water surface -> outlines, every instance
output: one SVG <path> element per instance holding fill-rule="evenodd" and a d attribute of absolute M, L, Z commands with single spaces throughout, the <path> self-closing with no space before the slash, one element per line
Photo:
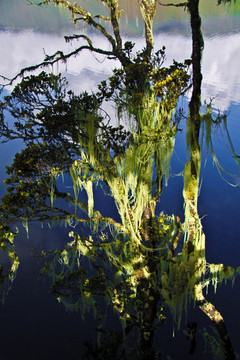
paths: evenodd
<path fill-rule="evenodd" d="M 55 298 L 48 293 L 49 281 L 38 277 L 41 261 L 35 256 L 35 252 L 61 247 L 68 236 L 68 229 L 56 227 L 50 230 L 46 224 L 42 229 L 41 224 L 35 223 L 29 227 L 29 238 L 21 227 L 15 244 L 20 257 L 20 267 L 11 289 L 0 311 L 1 324 L 0 331 L 2 341 L 0 352 L 2 360 L 29 359 L 80 359 L 84 351 L 83 342 L 96 335 L 91 314 L 84 323 L 79 314 L 66 312 L 62 305 L 58 304 Z M 240 105 L 240 78 L 238 66 L 240 57 L 240 25 L 239 4 L 229 7 L 214 7 L 205 1 L 202 6 L 202 28 L 205 41 L 202 64 L 203 83 L 202 88 L 202 102 L 212 100 L 212 106 L 216 114 L 219 110 L 227 114 L 229 132 L 236 154 L 240 155 L 239 141 L 240 129 L 239 123 Z M 217 130 L 213 135 L 214 150 L 222 166 L 227 172 L 221 172 L 213 163 L 211 155 L 203 150 L 202 183 L 199 201 L 199 214 L 203 219 L 203 228 L 206 235 L 206 254 L 208 262 L 223 263 L 230 266 L 239 266 L 240 252 L 240 211 L 238 206 L 240 199 L 240 176 L 232 150 L 227 143 L 226 135 Z M 0 74 L 11 78 L 22 68 L 42 61 L 44 53 L 50 54 L 60 49 L 70 52 L 72 45 L 64 43 L 63 34 L 75 31 L 66 12 L 60 12 L 57 7 L 41 8 L 26 6 L 24 0 L 18 1 L 1 1 L 0 30 L 1 57 Z M 155 26 L 155 45 L 156 49 L 166 46 L 166 66 L 174 60 L 183 61 L 191 57 L 191 38 L 190 29 L 186 15 L 182 11 L 159 9 Z M 84 51 L 79 57 L 71 59 L 66 65 L 56 65 L 50 70 L 56 74 L 60 72 L 68 78 L 70 87 L 76 92 L 96 90 L 97 84 L 111 74 L 111 69 L 119 65 L 99 55 L 95 56 Z M 164 189 L 158 209 L 170 214 L 175 213 L 183 217 L 183 204 L 182 193 L 183 179 L 182 174 L 186 160 L 185 123 L 182 122 L 183 131 L 177 135 L 168 186 Z M 240 320 L 239 301 L 240 295 L 238 278 L 234 287 L 222 285 L 215 296 L 210 288 L 209 295 L 223 314 L 236 352 L 240 353 L 238 334 L 238 325 Z M 132 6 L 128 17 L 123 17 L 124 38 L 134 41 L 138 50 L 144 47 L 140 17 Z M 4 166 L 10 164 L 16 151 L 23 145 L 17 141 L 13 143 L 1 145 L 1 175 L 0 196 L 4 193 Z M 180 355 L 179 350 L 186 341 L 186 336 L 176 332 L 174 342 L 176 350 L 172 350 L 176 359 L 186 359 L 185 355 Z M 99 209 L 118 216 L 112 202 L 99 193 Z M 189 321 L 203 321 L 203 326 L 207 326 L 207 320 L 202 319 L 197 311 L 190 310 Z M 172 336 L 173 325 L 169 319 L 166 334 L 166 339 Z M 108 46 L 90 31 L 94 43 Z M 92 11 L 99 10 L 99 5 L 90 0 L 89 5 Z M 180 102 L 186 110 L 186 103 L 190 97 L 190 93 Z M 199 347 L 194 359 L 203 359 Z M 159 336 L 165 336 L 162 329 Z M 226 173 L 233 173 L 233 177 Z M 12 86 L 5 90 L 10 91 Z M 121 2 L 126 6 L 126 1 Z"/>

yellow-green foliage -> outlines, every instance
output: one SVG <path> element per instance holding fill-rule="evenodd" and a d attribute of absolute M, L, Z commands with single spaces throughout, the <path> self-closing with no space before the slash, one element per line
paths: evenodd
<path fill-rule="evenodd" d="M 171 251 L 168 252 L 168 259 L 161 259 L 162 265 L 162 278 L 161 276 L 162 284 L 162 293 L 166 302 L 173 314 L 175 320 L 179 328 L 181 321 L 183 309 L 187 310 L 188 303 L 192 297 L 195 285 L 202 281 L 204 275 L 206 270 L 205 249 L 205 238 L 200 226 L 197 229 L 198 234 L 195 234 L 195 246 L 194 250 L 190 255 L 185 244 L 182 251 L 175 256 L 173 256 Z M 189 236 L 187 232 L 185 235 Z"/>
<path fill-rule="evenodd" d="M 215 293 L 216 292 L 218 284 L 220 284 L 224 281 L 226 284 L 227 280 L 232 280 L 232 284 L 234 283 L 235 279 L 239 274 L 240 270 L 240 268 L 234 268 L 229 266 L 225 266 L 222 264 L 207 264 L 207 268 L 209 272 L 209 280 L 207 284 L 207 286 L 210 281 L 214 288 Z"/>
<path fill-rule="evenodd" d="M 159 104 L 153 94 L 147 94 L 142 101 L 142 108 L 139 109 L 137 119 L 138 129 L 134 136 L 134 143 L 130 145 L 126 150 L 125 157 L 115 162 L 118 176 L 113 178 L 109 178 L 108 183 L 127 233 L 131 235 L 136 241 L 141 241 L 141 236 L 139 232 L 139 228 L 144 210 L 149 203 L 154 213 L 155 205 L 152 195 L 152 177 L 154 165 L 157 165 L 157 175 L 161 180 L 164 174 L 167 180 L 169 165 L 174 144 L 173 136 L 167 135 L 167 132 L 170 126 L 170 118 L 165 126 L 166 116 L 163 119 L 159 112 Z"/>
<path fill-rule="evenodd" d="M 0 224 L 0 251 L 4 251 L 7 255 L 9 259 L 10 264 L 10 268 L 5 271 L 5 270 L 1 265 L 0 268 L 0 281 L 2 289 L 1 298 L 2 303 L 4 303 L 6 297 L 11 288 L 13 282 L 16 276 L 17 271 L 19 266 L 19 259 L 17 255 L 15 250 L 14 239 L 17 233 L 14 233 L 9 230 L 11 229 L 6 229 L 6 226 Z"/>
<path fill-rule="evenodd" d="M 5 226 L 0 224 L 0 238 L 1 236 L 0 249 L 1 251 L 5 251 L 8 255 L 11 263 L 11 267 L 8 273 L 9 278 L 12 280 L 15 278 L 16 273 L 19 263 L 19 259 L 17 255 L 15 250 L 14 239 L 17 234 L 10 231 L 10 228 L 9 230 L 5 230 Z"/>
<path fill-rule="evenodd" d="M 133 142 L 130 143 L 123 156 L 119 156 L 111 157 L 108 149 L 101 147 L 98 141 L 99 136 L 94 127 L 94 116 L 89 116 L 87 128 L 88 130 L 88 141 L 81 145 L 84 147 L 81 154 L 81 159 L 75 160 L 70 170 L 73 182 L 75 197 L 77 199 L 79 191 L 84 189 L 87 193 L 88 197 L 88 208 L 89 218 L 93 213 L 94 203 L 92 187 L 92 182 L 98 179 L 104 180 L 110 189 L 118 210 L 125 233 L 134 241 L 141 243 L 141 236 L 139 229 L 145 208 L 149 204 L 153 213 L 155 208 L 156 202 L 152 197 L 153 167 L 156 166 L 159 184 L 164 175 L 167 182 L 171 156 L 174 145 L 174 139 L 175 131 L 171 124 L 172 112 L 160 112 L 160 107 L 154 91 L 150 91 L 143 95 L 136 119 L 137 129 L 133 136 Z"/>
<path fill-rule="evenodd" d="M 88 200 L 88 216 L 91 218 L 93 215 L 94 202 L 93 191 L 93 177 L 91 173 L 89 173 L 88 169 L 85 170 L 82 165 L 84 161 L 81 161 L 75 160 L 72 165 L 70 169 L 70 173 L 73 181 L 73 186 L 76 202 L 77 205 L 77 202 L 79 191 L 85 190 L 87 194 Z M 83 151 L 82 153 L 84 158 L 85 158 L 84 153 Z"/>

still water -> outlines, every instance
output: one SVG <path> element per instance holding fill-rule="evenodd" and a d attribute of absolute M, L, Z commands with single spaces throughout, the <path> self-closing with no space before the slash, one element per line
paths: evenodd
<path fill-rule="evenodd" d="M 214 152 L 224 171 L 213 162 L 211 154 L 203 147 L 198 209 L 206 239 L 206 259 L 208 263 L 223 263 L 228 266 L 238 267 L 240 263 L 240 174 L 234 155 L 240 156 L 239 140 L 240 134 L 239 118 L 240 110 L 240 75 L 239 71 L 240 49 L 240 17 L 238 0 L 235 5 L 218 7 L 209 5 L 207 1 L 203 1 L 200 8 L 204 41 L 202 64 L 203 78 L 201 96 L 202 103 L 212 101 L 212 109 L 217 116 L 219 110 L 227 115 L 228 130 L 234 150 L 230 146 L 226 132 L 216 129 L 212 135 Z M 19 233 L 16 239 L 16 248 L 20 261 L 20 266 L 0 309 L 0 335 L 1 339 L 0 358 L 4 360 L 27 359 L 81 359 L 87 348 L 86 342 L 92 340 L 95 345 L 97 337 L 93 315 L 90 311 L 83 320 L 79 313 L 69 312 L 49 293 L 50 281 L 39 274 L 43 261 L 36 255 L 42 250 L 50 250 L 62 247 L 68 237 L 69 229 L 55 225 L 51 228 L 36 222 L 29 226 L 28 237 L 23 227 L 19 226 Z M 67 12 L 54 6 L 38 8 L 26 4 L 25 0 L 2 0 L 0 6 L 0 35 L 1 53 L 0 74 L 11 78 L 23 68 L 41 62 L 46 54 L 51 54 L 60 49 L 65 52 L 73 50 L 72 45 L 64 42 L 63 36 L 77 31 L 70 22 Z M 158 8 L 154 27 L 155 49 L 166 47 L 166 67 L 174 60 L 181 62 L 191 57 L 191 31 L 188 17 L 182 9 Z M 56 74 L 60 72 L 68 79 L 70 88 L 76 93 L 83 91 L 96 91 L 98 83 L 111 75 L 111 69 L 120 65 L 103 56 L 90 54 L 87 51 L 63 64 L 55 65 L 49 70 Z M 185 124 L 184 119 L 180 124 L 182 131 L 177 134 L 170 169 L 170 178 L 161 196 L 161 201 L 157 204 L 156 213 L 163 211 L 167 214 L 177 214 L 183 222 L 184 214 L 182 191 L 183 187 L 183 171 L 187 157 Z M 195 355 L 188 355 L 189 341 L 185 333 L 177 329 L 169 313 L 166 326 L 160 329 L 156 336 L 156 347 L 161 349 L 164 359 L 212 359 L 213 355 L 205 351 L 205 343 L 200 339 L 200 329 L 196 336 L 197 343 Z M 216 294 L 209 285 L 208 298 L 222 314 L 229 332 L 235 352 L 240 354 L 239 335 L 240 311 L 240 283 L 238 277 L 233 285 L 229 282 L 218 287 Z M 127 8 L 121 23 L 124 33 L 123 38 L 135 42 L 137 51 L 144 47 L 143 28 L 141 17 L 136 4 L 122 1 L 122 6 Z M 20 141 L 1 144 L 0 182 L 0 195 L 5 194 L 5 165 L 10 165 L 15 154 L 23 146 Z M 95 207 L 105 215 L 117 218 L 118 214 L 113 201 L 98 191 Z M 209 321 L 198 309 L 191 306 L 180 330 L 186 330 L 186 323 L 199 323 L 198 328 L 209 328 Z M 101 49 L 109 46 L 93 32 L 83 27 L 84 33 L 89 35 L 95 44 L 101 44 Z M 88 2 L 90 11 L 94 13 L 102 10 L 98 2 L 93 0 Z M 108 315 L 107 326 L 119 326 L 116 315 L 112 313 Z M 191 92 L 179 100 L 179 106 L 186 110 Z M 5 94 L 12 90 L 12 85 L 4 89 Z M 8 260 L 3 257 L 2 265 Z"/>

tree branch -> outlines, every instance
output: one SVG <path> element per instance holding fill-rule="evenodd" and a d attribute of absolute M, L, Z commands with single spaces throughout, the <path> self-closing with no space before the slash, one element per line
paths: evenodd
<path fill-rule="evenodd" d="M 145 26 L 145 32 L 146 44 L 147 56 L 150 58 L 152 50 L 154 46 L 152 23 L 152 22 L 156 12 L 157 0 L 150 2 L 146 0 L 138 0 L 143 20 L 144 20 Z"/>
<path fill-rule="evenodd" d="M 111 0 L 110 8 L 111 20 L 112 25 L 116 41 L 118 50 L 122 50 L 122 39 L 120 35 L 119 24 L 118 19 L 120 18 L 121 12 L 119 9 L 119 6 L 118 1 L 115 0 Z"/>
<path fill-rule="evenodd" d="M 168 6 L 181 7 L 186 7 L 184 8 L 188 7 L 188 2 L 176 3 L 178 4 L 170 3 L 166 4 L 159 1 L 159 3 L 158 1 L 159 5 L 163 6 L 167 6 L 170 7 Z"/>
<path fill-rule="evenodd" d="M 104 50 L 102 49 L 96 48 L 90 45 L 82 45 L 82 46 L 69 53 L 65 54 L 61 51 L 58 51 L 52 55 L 46 55 L 46 57 L 43 62 L 39 63 L 39 64 L 23 68 L 20 72 L 11 79 L 1 76 L 4 80 L 9 80 L 9 83 L 2 85 L 2 87 L 9 86 L 7 85 L 12 85 L 14 81 L 20 77 L 24 77 L 25 73 L 34 71 L 40 68 L 51 66 L 60 61 L 66 62 L 66 60 L 73 56 L 75 56 L 79 54 L 82 50 L 89 50 L 96 53 L 108 56 L 112 58 L 117 58 L 117 56 L 111 51 Z"/>
<path fill-rule="evenodd" d="M 85 39 L 91 47 L 93 46 L 92 43 L 91 39 L 88 36 L 80 34 L 75 34 L 68 36 L 64 36 L 65 41 L 68 42 L 69 42 L 76 39 L 77 40 L 81 38 Z"/>
<path fill-rule="evenodd" d="M 46 0 L 39 3 L 38 4 L 34 2 L 28 0 L 30 4 L 34 4 L 38 6 L 47 5 L 51 3 L 55 3 L 56 5 L 63 6 L 70 11 L 71 11 L 72 15 L 73 22 L 75 23 L 79 20 L 82 20 L 87 23 L 87 24 L 92 26 L 102 33 L 108 40 L 111 44 L 113 48 L 113 50 L 116 46 L 116 43 L 113 37 L 107 32 L 105 28 L 94 20 L 94 18 L 103 18 L 101 15 L 93 16 L 87 11 L 85 10 L 76 3 L 72 4 L 70 2 L 63 0 Z M 107 21 L 111 20 L 107 16 L 105 19 Z M 76 14 L 81 16 L 80 18 L 76 18 Z"/>
<path fill-rule="evenodd" d="M 80 219 L 73 214 L 68 213 L 77 220 L 81 222 L 85 222 L 96 221 L 106 222 L 112 225 L 113 225 L 120 230 L 124 231 L 124 228 L 121 223 L 118 222 L 108 217 L 104 217 L 99 211 L 95 210 L 93 210 L 93 217 L 88 219 Z M 57 198 L 61 198 L 71 202 L 74 204 L 75 203 L 83 210 L 87 212 L 88 210 L 88 205 L 72 197 L 70 194 L 62 192 L 57 191 Z"/>
<path fill-rule="evenodd" d="M 77 56 L 83 49 L 89 50 L 96 53 L 105 55 L 112 59 L 118 59 L 123 66 L 129 65 L 131 61 L 126 55 L 122 48 L 122 39 L 120 35 L 118 19 L 119 19 L 121 12 L 118 5 L 118 1 L 114 0 L 110 0 L 107 4 L 110 10 L 111 15 L 109 18 L 102 15 L 92 15 L 81 7 L 76 3 L 72 4 L 70 2 L 63 0 L 46 0 L 39 3 L 29 0 L 27 0 L 29 4 L 40 6 L 54 3 L 59 6 L 62 6 L 72 12 L 72 18 L 75 23 L 80 20 L 82 20 L 87 24 L 98 30 L 110 43 L 112 47 L 111 51 L 101 49 L 93 46 L 90 38 L 85 35 L 80 35 L 66 36 L 64 40 L 69 41 L 81 38 L 85 39 L 88 43 L 88 45 L 83 45 L 80 47 L 69 53 L 65 54 L 61 51 L 57 51 L 55 54 L 45 57 L 44 61 L 36 65 L 24 68 L 15 76 L 11 79 L 0 75 L 2 79 L 9 81 L 8 83 L 2 86 L 2 88 L 13 83 L 18 77 L 24 76 L 26 72 L 31 72 L 40 68 L 46 67 L 60 61 L 66 62 L 66 60 L 72 56 Z M 93 19 L 103 19 L 112 23 L 113 30 L 116 40 L 109 34 L 103 26 Z M 77 19 L 76 15 L 81 15 Z"/>
<path fill-rule="evenodd" d="M 215 325 L 218 332 L 221 343 L 224 353 L 224 359 L 227 360 L 232 360 L 236 359 L 234 351 L 232 347 L 231 341 L 223 318 L 219 311 L 217 310 L 213 304 L 207 301 L 203 294 L 202 290 L 202 286 L 203 285 L 199 284 L 194 286 L 194 299 L 196 303 L 199 307 L 208 317 Z"/>

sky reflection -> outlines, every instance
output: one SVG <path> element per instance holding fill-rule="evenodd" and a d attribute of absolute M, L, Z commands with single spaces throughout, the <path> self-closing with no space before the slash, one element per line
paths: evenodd
<path fill-rule="evenodd" d="M 231 102 L 237 105 L 240 101 L 240 74 L 238 70 L 238 65 L 240 57 L 240 33 L 223 36 L 217 36 L 205 38 L 205 46 L 203 54 L 202 71 L 203 75 L 202 96 L 203 101 L 213 99 L 213 107 L 225 111 L 229 109 Z M 0 41 L 2 52 L 0 68 L 0 74 L 10 78 L 16 74 L 21 68 L 41 62 L 44 58 L 44 53 L 51 54 L 60 49 L 66 52 L 72 51 L 74 45 L 66 44 L 62 36 L 36 32 L 30 30 L 18 32 L 4 31 L 0 32 Z M 86 90 L 89 91 L 95 90 L 97 84 L 111 74 L 111 69 L 118 66 L 117 62 L 107 60 L 104 56 L 91 54 L 87 51 L 83 51 L 80 56 L 69 60 L 66 66 L 62 64 L 54 65 L 54 73 L 60 72 L 68 77 L 71 81 L 71 87 L 76 91 Z M 169 65 L 174 59 L 180 62 L 191 56 L 191 40 L 189 37 L 163 34 L 158 34 L 155 39 L 155 48 L 158 49 L 166 45 L 166 54 L 167 56 L 166 65 Z M 133 40 L 136 44 L 136 50 L 143 48 L 144 43 L 142 38 L 134 38 Z M 101 41 L 101 46 L 104 46 L 103 40 L 94 35 L 93 43 L 97 44 Z M 81 43 L 74 43 L 78 46 Z M 105 47 L 109 46 L 105 43 Z"/>

